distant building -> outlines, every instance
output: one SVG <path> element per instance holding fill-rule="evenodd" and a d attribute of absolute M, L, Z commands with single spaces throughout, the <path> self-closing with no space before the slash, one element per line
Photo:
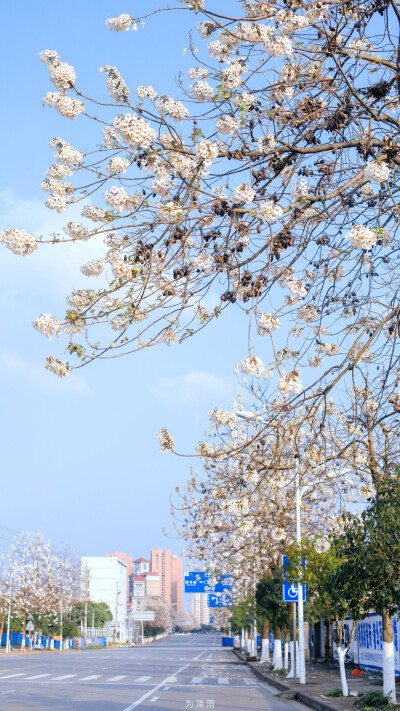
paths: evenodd
<path fill-rule="evenodd" d="M 174 611 L 178 613 L 182 611 L 182 589 L 183 585 L 182 560 L 175 553 L 172 557 L 170 550 L 164 551 L 160 549 L 151 549 L 151 554 L 150 567 L 152 572 L 156 572 L 160 578 L 158 595 L 167 602 L 172 605 Z"/>
<path fill-rule="evenodd" d="M 87 568 L 89 572 L 89 597 L 92 602 L 105 602 L 109 607 L 113 616 L 113 627 L 116 639 L 125 642 L 126 638 L 127 585 L 127 564 L 113 555 L 112 556 L 96 557 L 89 557 L 85 556 L 81 558 L 82 568 Z"/>
<path fill-rule="evenodd" d="M 196 620 L 199 625 L 210 625 L 210 609 L 207 605 L 208 599 L 208 595 L 205 593 L 194 593 L 191 604 L 192 609 L 192 613 Z"/>
<path fill-rule="evenodd" d="M 106 552 L 106 557 L 115 557 L 126 563 L 127 567 L 127 578 L 126 582 L 127 590 L 127 600 L 129 597 L 129 577 L 133 572 L 133 564 L 132 557 L 127 555 L 125 552 L 117 552 L 117 551 L 111 554 Z"/>
<path fill-rule="evenodd" d="M 146 589 L 146 597 L 152 597 L 159 596 L 160 584 L 160 577 L 158 573 L 151 571 L 147 571 L 149 572 L 144 572 L 142 577 L 145 579 Z"/>
<path fill-rule="evenodd" d="M 129 574 L 133 573 L 136 577 L 136 575 L 141 575 L 145 572 L 150 571 L 150 561 L 146 559 L 142 558 L 140 558 L 133 561 L 133 569 Z"/>
<path fill-rule="evenodd" d="M 140 575 L 131 575 L 129 579 L 129 600 L 131 603 L 133 599 L 139 597 L 144 597 L 146 594 L 146 581 L 144 577 Z"/>

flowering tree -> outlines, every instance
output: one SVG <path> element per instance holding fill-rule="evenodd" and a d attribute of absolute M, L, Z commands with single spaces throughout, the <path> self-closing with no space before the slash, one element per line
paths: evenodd
<path fill-rule="evenodd" d="M 76 597 L 79 580 L 78 567 L 71 556 L 67 547 L 61 556 L 52 550 L 50 541 L 46 541 L 40 533 L 32 534 L 22 533 L 12 544 L 9 551 L 6 572 L 8 585 L 12 590 L 12 599 L 13 609 L 22 620 L 22 650 L 24 647 L 27 616 L 31 613 L 41 616 L 51 614 L 58 617 L 60 613 L 60 607 L 63 601 L 69 606 Z"/>
<path fill-rule="evenodd" d="M 82 222 L 65 221 L 64 233 L 47 241 L 74 241 L 103 238 L 106 245 L 97 258 L 81 268 L 90 279 L 101 276 L 96 287 L 74 291 L 69 297 L 66 315 L 60 320 L 42 313 L 33 325 L 47 337 L 64 332 L 71 338 L 66 350 L 84 364 L 96 358 L 108 358 L 160 343 L 173 344 L 202 329 L 225 308 L 245 308 L 253 327 L 271 343 L 272 376 L 277 375 L 276 388 L 286 396 L 286 409 L 302 401 L 319 405 L 333 386 L 350 379 L 356 364 L 379 363 L 377 380 L 387 399 L 396 392 L 398 373 L 398 239 L 398 83 L 397 44 L 385 28 L 399 25 L 400 14 L 394 0 L 380 0 L 370 6 L 351 0 L 344 5 L 301 0 L 290 6 L 281 1 L 247 0 L 232 4 L 232 15 L 223 15 L 201 0 L 180 0 L 182 6 L 169 12 L 194 12 L 201 44 L 199 53 L 192 44 L 193 63 L 175 98 L 164 94 L 161 87 L 139 86 L 132 92 L 115 66 L 102 67 L 110 98 L 89 96 L 78 85 L 74 69 L 51 50 L 41 52 L 54 89 L 42 100 L 68 119 L 93 120 L 94 143 L 101 146 L 84 154 L 59 137 L 50 142 L 55 158 L 41 187 L 48 192 L 47 207 L 64 213 L 70 203 L 83 202 Z M 44 241 L 18 226 L 3 231 L 1 240 L 17 254 L 28 255 Z M 106 20 L 110 31 L 137 30 L 145 19 L 124 14 Z M 247 373 L 258 375 L 265 370 L 262 359 L 251 351 L 241 366 Z M 67 374 L 72 365 L 50 355 L 45 366 L 61 377 Z M 210 314 L 202 301 L 211 288 L 220 294 L 220 305 Z"/>

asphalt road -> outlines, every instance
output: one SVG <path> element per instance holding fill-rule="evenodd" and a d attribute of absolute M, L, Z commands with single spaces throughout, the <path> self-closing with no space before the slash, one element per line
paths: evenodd
<path fill-rule="evenodd" d="M 221 648 L 221 637 L 216 635 L 192 635 L 171 637 L 145 647 L 63 652 L 47 652 L 24 656 L 0 657 L 0 711 L 45 711 L 49 709 L 60 711 L 132 711 L 137 708 L 161 711 L 185 711 L 189 709 L 214 709 L 220 711 L 298 711 L 305 707 L 293 701 L 286 701 L 276 698 L 276 691 L 254 677 L 250 671 L 233 656 L 232 651 Z"/>

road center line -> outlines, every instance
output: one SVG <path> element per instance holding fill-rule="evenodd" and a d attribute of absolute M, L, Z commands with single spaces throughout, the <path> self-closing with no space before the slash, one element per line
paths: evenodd
<path fill-rule="evenodd" d="M 166 677 L 163 681 L 132 704 L 124 709 L 123 711 L 133 711 L 133 709 L 137 708 L 140 704 L 165 685 L 170 677 Z M 190 665 L 186 664 L 173 674 L 177 675 Z"/>

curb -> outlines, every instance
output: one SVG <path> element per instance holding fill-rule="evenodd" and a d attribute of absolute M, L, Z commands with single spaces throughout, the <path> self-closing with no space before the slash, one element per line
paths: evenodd
<path fill-rule="evenodd" d="M 292 692 L 295 698 L 299 701 L 312 708 L 316 709 L 316 711 L 337 711 L 337 709 L 323 701 L 297 690 L 277 680 L 273 677 L 271 677 L 256 667 L 254 663 L 251 662 L 247 665 L 255 675 L 255 676 L 281 691 L 288 691 Z"/>

